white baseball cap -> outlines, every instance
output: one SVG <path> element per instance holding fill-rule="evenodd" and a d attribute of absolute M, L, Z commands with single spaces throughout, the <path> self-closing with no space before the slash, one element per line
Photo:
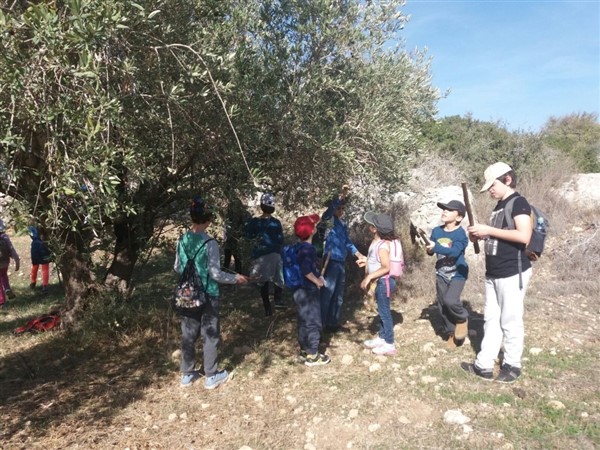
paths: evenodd
<path fill-rule="evenodd" d="M 507 164 L 503 162 L 497 162 L 487 167 L 484 173 L 485 182 L 480 191 L 482 193 L 487 191 L 492 185 L 495 180 L 509 172 L 513 169 Z"/>

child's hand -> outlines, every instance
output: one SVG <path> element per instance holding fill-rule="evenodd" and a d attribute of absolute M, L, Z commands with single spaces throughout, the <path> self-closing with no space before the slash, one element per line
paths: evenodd
<path fill-rule="evenodd" d="M 245 284 L 249 282 L 249 277 L 246 276 L 241 274 L 236 274 L 236 284 Z"/>
<path fill-rule="evenodd" d="M 366 276 L 362 281 L 360 285 L 360 288 L 365 291 L 367 291 L 369 283 L 371 282 L 371 280 L 369 276 Z"/>
<path fill-rule="evenodd" d="M 426 250 L 428 254 L 433 254 L 433 250 L 435 246 L 435 243 L 431 242 L 429 244 L 425 246 Z"/>
<path fill-rule="evenodd" d="M 478 239 L 484 239 L 490 236 L 490 227 L 486 225 L 482 224 L 475 224 L 468 227 L 467 230 L 469 234 L 470 239 L 474 242 Z"/>
<path fill-rule="evenodd" d="M 325 280 L 323 276 L 319 276 L 317 285 L 320 289 L 321 288 L 325 286 Z"/>
<path fill-rule="evenodd" d="M 349 192 L 350 188 L 348 184 L 345 184 L 342 186 L 341 199 L 345 199 L 347 196 Z"/>
<path fill-rule="evenodd" d="M 356 263 L 358 267 L 365 267 L 365 266 L 367 263 L 367 259 L 364 255 L 360 254 L 357 254 L 357 259 Z"/>

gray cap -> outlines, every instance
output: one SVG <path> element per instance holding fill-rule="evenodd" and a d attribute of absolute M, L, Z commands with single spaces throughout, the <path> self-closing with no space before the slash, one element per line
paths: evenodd
<path fill-rule="evenodd" d="M 364 220 L 368 223 L 376 227 L 377 231 L 385 234 L 390 233 L 394 231 L 394 225 L 392 219 L 389 215 L 385 214 L 378 214 L 374 212 L 370 211 L 364 214 Z"/>

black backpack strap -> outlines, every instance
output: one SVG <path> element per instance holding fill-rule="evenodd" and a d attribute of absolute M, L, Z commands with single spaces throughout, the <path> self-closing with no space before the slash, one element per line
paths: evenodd
<path fill-rule="evenodd" d="M 195 260 L 200 251 L 204 248 L 209 241 L 211 241 L 215 240 L 214 238 L 210 238 L 206 240 L 205 240 L 196 252 L 191 260 L 195 262 Z M 207 260 L 207 269 L 206 280 L 204 284 L 205 291 L 208 287 L 209 276 L 208 263 L 208 258 Z M 190 261 L 189 256 L 188 257 L 188 261 Z"/>
<path fill-rule="evenodd" d="M 504 210 L 504 215 L 507 225 L 509 229 L 516 229 L 516 228 L 512 214 L 514 203 L 518 197 L 522 197 L 519 195 L 513 198 L 505 205 Z M 518 258 L 517 265 L 518 263 L 519 285 L 519 289 L 521 290 L 523 289 L 522 274 L 522 251 L 518 250 Z"/>

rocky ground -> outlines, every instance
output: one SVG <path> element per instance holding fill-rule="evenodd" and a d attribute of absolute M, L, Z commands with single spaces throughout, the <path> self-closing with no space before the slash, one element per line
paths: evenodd
<path fill-rule="evenodd" d="M 565 283 L 552 277 L 551 263 L 540 261 L 526 304 L 526 345 L 523 376 L 512 386 L 483 381 L 460 370 L 459 363 L 473 359 L 482 335 L 483 287 L 480 271 L 474 271 L 463 295 L 471 311 L 468 341 L 454 351 L 448 351 L 438 333 L 438 319 L 430 295 L 410 296 L 434 275 L 429 271 L 407 273 L 393 306 L 398 355 L 394 357 L 376 357 L 360 344 L 377 331 L 376 317 L 364 308 L 351 273 L 344 313 L 346 331 L 323 337 L 323 347 L 332 358 L 332 363 L 323 367 L 308 368 L 296 361 L 295 314 L 293 308 L 277 312 L 273 318 L 264 318 L 257 292 L 251 288 L 226 287 L 223 291 L 221 366 L 234 372 L 231 381 L 214 391 L 203 390 L 203 379 L 188 388 L 180 388 L 177 367 L 178 328 L 176 318 L 160 309 L 136 326 L 125 323 L 129 319 L 113 311 L 106 323 L 99 319 L 92 332 L 69 337 L 61 333 L 15 337 L 9 332 L 34 311 L 48 310 L 54 301 L 24 294 L 0 314 L 0 416 L 3 448 L 111 449 L 304 449 L 557 448 L 591 449 L 600 446 L 600 425 L 598 299 L 576 293 L 560 294 L 558 288 L 549 290 L 548 283 Z M 168 296 L 167 283 L 157 276 L 150 276 L 137 288 L 148 296 Z M 26 285 L 21 277 L 21 293 Z"/>

